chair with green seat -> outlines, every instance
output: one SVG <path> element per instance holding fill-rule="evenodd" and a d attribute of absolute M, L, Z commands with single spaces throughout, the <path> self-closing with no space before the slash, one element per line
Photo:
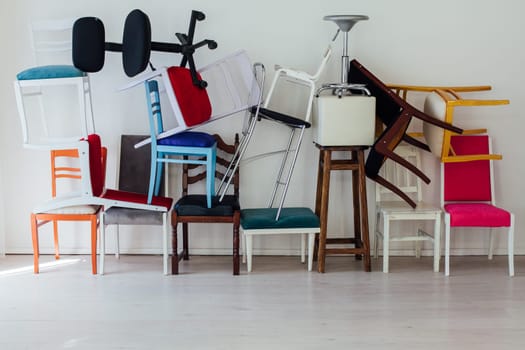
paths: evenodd
<path fill-rule="evenodd" d="M 318 217 L 310 208 L 302 207 L 285 207 L 281 209 L 279 219 L 275 220 L 277 212 L 280 208 L 254 208 L 241 210 L 241 229 L 245 242 L 243 259 L 246 258 L 247 262 L 247 271 L 252 272 L 253 242 L 253 235 L 266 235 L 301 234 L 301 261 L 305 263 L 306 237 L 308 234 L 308 241 L 307 245 L 308 255 L 308 271 L 312 271 L 313 260 L 313 256 L 316 234 L 320 233 L 320 222 Z"/>

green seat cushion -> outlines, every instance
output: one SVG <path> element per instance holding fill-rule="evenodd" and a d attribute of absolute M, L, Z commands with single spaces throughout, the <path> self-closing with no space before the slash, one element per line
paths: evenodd
<path fill-rule="evenodd" d="M 305 228 L 320 227 L 320 222 L 318 217 L 310 208 L 300 207 L 291 207 L 289 208 L 282 208 L 280 215 L 279 220 L 275 220 L 277 212 L 277 208 L 254 208 L 241 210 L 241 225 L 243 229 L 261 229 L 284 228 Z"/>
<path fill-rule="evenodd" d="M 20 80 L 51 79 L 62 78 L 82 77 L 87 74 L 73 66 L 69 65 L 49 65 L 47 66 L 41 66 L 27 69 L 17 74 L 17 79 Z"/>

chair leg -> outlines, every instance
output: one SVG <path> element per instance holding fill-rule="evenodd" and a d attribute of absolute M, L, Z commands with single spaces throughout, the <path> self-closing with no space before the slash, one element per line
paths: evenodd
<path fill-rule="evenodd" d="M 511 221 L 508 233 L 508 256 L 509 272 L 509 276 L 514 276 L 514 216 L 515 215 L 511 214 Z"/>
<path fill-rule="evenodd" d="M 306 245 L 306 234 L 300 234 L 300 249 L 301 259 L 301 263 L 305 263 L 306 261 L 305 257 Z"/>
<path fill-rule="evenodd" d="M 168 262 L 169 256 L 168 247 L 169 231 L 167 219 L 168 213 L 166 212 L 164 213 L 163 214 L 163 233 L 162 237 L 163 245 L 163 271 L 164 275 L 168 275 Z"/>
<path fill-rule="evenodd" d="M 97 220 L 97 215 L 93 215 L 90 220 L 91 226 L 91 250 L 92 270 L 92 274 L 96 275 L 97 273 L 97 224 L 98 218 Z"/>
<path fill-rule="evenodd" d="M 489 244 L 488 255 L 488 259 L 491 260 L 493 259 L 493 255 L 494 245 L 495 236 L 492 228 L 490 228 L 489 231 Z"/>
<path fill-rule="evenodd" d="M 184 223 L 182 224 L 183 230 L 183 254 L 182 252 L 184 261 L 185 260 L 189 260 L 189 244 L 188 227 L 188 223 Z"/>
<path fill-rule="evenodd" d="M 178 266 L 179 264 L 178 245 L 177 232 L 177 222 L 176 213 L 172 214 L 172 259 L 171 257 L 172 273 L 173 275 L 177 275 L 179 272 Z"/>
<path fill-rule="evenodd" d="M 207 205 L 210 209 L 212 205 L 212 198 L 215 194 L 215 178 L 216 156 L 216 144 L 211 148 L 211 152 L 208 155 L 206 161 L 206 183 Z"/>
<path fill-rule="evenodd" d="M 388 215 L 384 215 L 383 220 L 383 272 L 388 274 L 389 270 L 389 245 L 390 241 L 389 234 L 390 219 Z"/>
<path fill-rule="evenodd" d="M 32 238 L 34 257 L 34 273 L 37 274 L 39 273 L 39 247 L 38 230 L 38 226 L 37 219 L 36 215 L 32 213 L 31 216 L 31 224 Z"/>
<path fill-rule="evenodd" d="M 57 261 L 60 257 L 59 250 L 59 245 L 58 226 L 58 222 L 57 220 L 53 220 L 53 230 L 54 242 L 55 258 Z"/>
<path fill-rule="evenodd" d="M 378 250 L 380 234 L 379 230 L 380 218 L 381 215 L 380 212 L 377 212 L 376 215 L 376 220 L 374 234 L 374 242 L 373 257 L 376 259 L 378 256 Z"/>
<path fill-rule="evenodd" d="M 445 215 L 445 276 L 449 276 L 450 252 L 450 216 L 446 214 Z"/>
<path fill-rule="evenodd" d="M 120 234 L 119 227 L 120 227 L 117 223 L 115 233 L 115 244 L 116 248 L 115 255 L 116 259 L 119 259 L 120 257 Z"/>
<path fill-rule="evenodd" d="M 252 264 L 253 244 L 253 236 L 250 234 L 246 235 L 245 236 L 246 246 L 247 266 L 247 271 L 250 272 L 252 271 Z"/>
<path fill-rule="evenodd" d="M 152 200 L 154 192 L 155 186 L 155 182 L 157 178 L 157 169 L 158 157 L 162 155 L 157 153 L 156 147 L 154 142 L 152 142 L 151 145 L 151 154 L 150 175 L 148 193 L 147 203 L 150 204 Z"/>
<path fill-rule="evenodd" d="M 99 252 L 100 257 L 99 270 L 99 274 L 102 275 L 104 274 L 105 252 L 105 228 L 104 213 L 101 213 L 100 216 L 99 230 L 100 232 L 100 254 Z M 117 227 L 118 229 L 118 224 Z"/>
<path fill-rule="evenodd" d="M 435 219 L 434 228 L 434 237 L 433 241 L 434 247 L 434 272 L 439 272 L 440 258 L 440 251 L 441 229 L 441 215 L 437 214 Z"/>
<path fill-rule="evenodd" d="M 314 250 L 315 252 L 314 246 L 315 248 L 316 235 L 315 233 L 311 233 L 309 234 L 308 235 L 308 271 L 312 271 L 313 266 Z"/>
<path fill-rule="evenodd" d="M 238 211 L 234 214 L 233 225 L 233 275 L 239 275 L 240 273 L 240 268 L 239 247 L 239 236 L 240 216 L 240 212 Z"/>
<path fill-rule="evenodd" d="M 240 232 L 240 241 L 242 252 L 242 263 L 245 264 L 246 264 L 246 239 L 244 233 L 245 232 Z"/>

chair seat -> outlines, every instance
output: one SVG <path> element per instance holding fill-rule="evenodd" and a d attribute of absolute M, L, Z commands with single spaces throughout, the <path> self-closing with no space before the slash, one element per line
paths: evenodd
<path fill-rule="evenodd" d="M 456 203 L 452 204 L 446 204 L 444 207 L 445 211 L 450 214 L 450 226 L 463 227 L 509 227 L 511 224 L 511 216 L 509 212 L 505 210 L 489 204 L 481 203 Z"/>
<path fill-rule="evenodd" d="M 159 145 L 169 146 L 190 147 L 211 147 L 215 142 L 215 138 L 211 135 L 207 133 L 202 132 L 198 132 L 186 131 L 169 136 L 158 140 Z"/>
<path fill-rule="evenodd" d="M 224 196 L 223 200 L 219 202 L 219 197 L 215 196 L 212 197 L 212 204 L 211 209 L 207 207 L 207 195 L 186 195 L 179 199 L 175 204 L 174 209 L 179 216 L 232 216 L 235 210 L 240 210 L 240 205 L 238 197 L 233 195 L 228 195 Z"/>
<path fill-rule="evenodd" d="M 17 80 L 26 80 L 49 79 L 66 78 L 81 77 L 86 76 L 86 73 L 80 70 L 73 66 L 69 65 L 50 65 L 46 66 L 42 66 L 30 68 L 23 71 L 17 74 Z"/>
<path fill-rule="evenodd" d="M 92 205 L 78 205 L 76 206 L 70 206 L 52 210 L 45 212 L 45 214 L 57 214 L 78 215 L 89 215 L 97 213 L 97 212 L 100 208 L 100 206 Z"/>
<path fill-rule="evenodd" d="M 163 212 L 150 211 L 146 211 L 141 209 L 137 209 L 117 207 L 111 207 L 104 212 L 104 224 L 107 225 L 163 225 Z"/>
<path fill-rule="evenodd" d="M 135 203 L 147 203 L 147 195 L 131 192 L 116 190 L 107 189 L 102 196 L 102 198 L 107 199 L 111 199 L 118 200 Z M 165 197 L 153 196 L 151 204 L 155 206 L 161 206 L 165 207 L 168 211 L 170 210 L 173 202 L 172 198 Z"/>
<path fill-rule="evenodd" d="M 245 209 L 241 210 L 241 225 L 245 230 L 256 229 L 269 229 L 273 228 L 277 229 L 288 228 L 309 228 L 320 227 L 320 222 L 318 217 L 310 208 L 297 207 L 293 208 L 282 208 L 280 215 L 279 220 L 275 220 L 278 208 L 259 208 Z"/>
<path fill-rule="evenodd" d="M 300 128 L 304 127 L 305 128 L 310 128 L 312 124 L 304 120 L 281 113 L 264 108 L 261 107 L 259 110 L 259 115 L 264 118 L 273 120 L 281 122 L 286 124 L 292 127 Z M 255 113 L 257 107 L 255 105 L 252 109 L 252 113 Z"/>

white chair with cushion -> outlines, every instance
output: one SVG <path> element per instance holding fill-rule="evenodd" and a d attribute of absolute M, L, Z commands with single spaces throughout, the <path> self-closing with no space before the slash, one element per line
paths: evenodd
<path fill-rule="evenodd" d="M 22 126 L 24 147 L 37 147 L 57 142 L 57 139 L 66 139 L 71 141 L 95 132 L 95 128 L 92 107 L 89 78 L 87 73 L 75 68 L 71 63 L 73 20 L 51 20 L 32 23 L 31 30 L 33 41 L 33 48 L 36 63 L 40 65 L 19 72 L 14 83 L 17 106 Z M 78 104 L 77 112 L 69 111 L 69 94 L 66 100 L 56 103 L 67 108 L 67 113 L 61 113 L 59 121 L 51 118 L 58 113 L 46 113 L 47 108 L 51 110 L 53 106 L 45 103 L 43 97 L 47 94 L 52 97 L 53 90 L 62 89 L 74 89 Z M 36 97 L 40 116 L 32 115 L 35 103 L 31 104 L 31 97 Z M 65 125 L 72 129 L 56 131 Z M 40 118 L 39 124 L 35 122 Z M 77 120 L 69 120 L 77 117 Z"/>

